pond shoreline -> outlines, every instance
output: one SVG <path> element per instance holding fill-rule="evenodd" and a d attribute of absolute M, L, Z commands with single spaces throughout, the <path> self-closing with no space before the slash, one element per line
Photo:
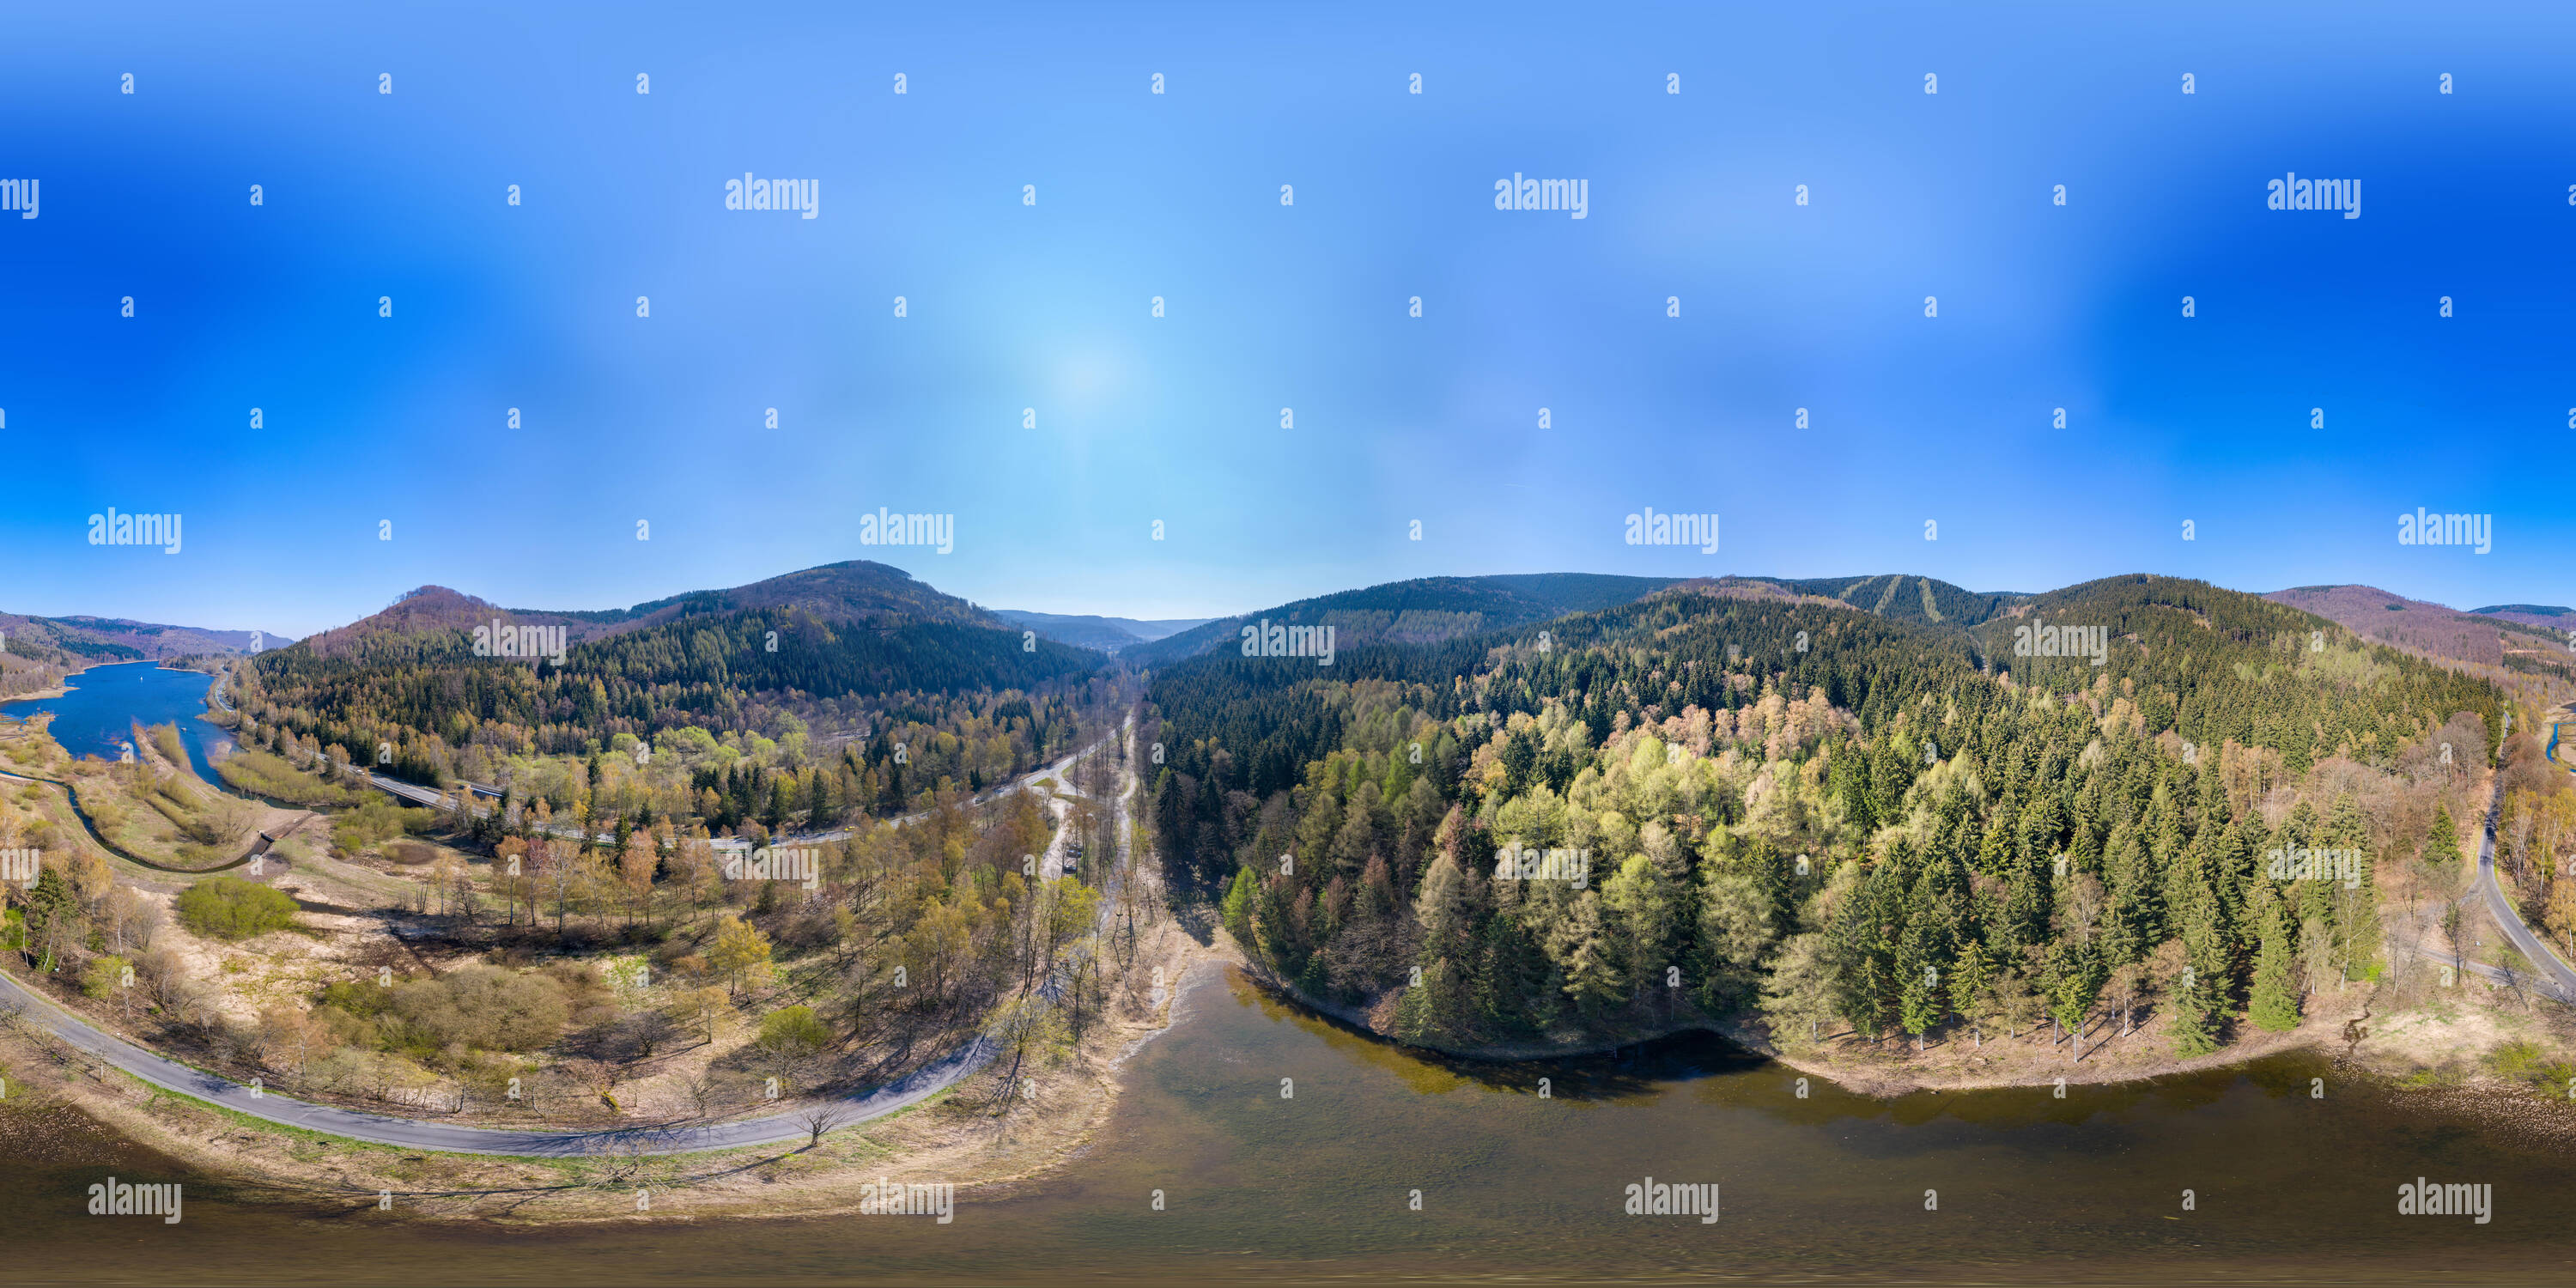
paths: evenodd
<path fill-rule="evenodd" d="M 1750 1054 L 1830 1082 L 1851 1093 L 1885 1100 L 1923 1092 L 1955 1092 L 2024 1088 L 2142 1083 L 2249 1064 L 2306 1049 L 2325 1051 L 2338 1061 L 2390 1080 L 2428 1068 L 2419 1061 L 2400 1060 L 2403 1070 L 2360 1059 L 2345 1027 L 2369 1017 L 2369 994 L 2358 999 L 2358 1010 L 2348 1015 L 2319 997 L 2297 1028 L 2279 1033 L 2252 1032 L 2218 1050 L 2188 1059 L 2170 1055 L 2137 1064 L 2025 1063 L 2016 1070 L 1946 1077 L 1936 1070 L 1908 1070 L 1892 1061 L 1838 1059 L 1781 1050 L 1755 1021 L 1741 1016 L 1709 1017 L 1703 1015 L 1611 1039 L 1555 1045 L 1509 1044 L 1451 1047 L 1409 1042 L 1379 1028 L 1370 1013 L 1385 1007 L 1386 998 L 1369 1010 L 1310 997 L 1292 984 L 1252 965 L 1231 938 L 1221 938 L 1230 959 L 1250 980 L 1283 999 L 1393 1047 L 1451 1059 L 1500 1064 L 1573 1060 L 1612 1054 L 1633 1047 L 1689 1033 L 1709 1033 Z M 2457 1086 L 2483 1095 L 2506 1085 L 2482 1080 Z M 2565 1124 L 2565 1134 L 2576 1137 L 2576 1123 Z"/>

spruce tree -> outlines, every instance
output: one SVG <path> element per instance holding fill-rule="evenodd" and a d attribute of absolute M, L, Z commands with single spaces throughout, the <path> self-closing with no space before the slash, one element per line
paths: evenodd
<path fill-rule="evenodd" d="M 2207 1054 L 2218 1048 L 2215 1008 L 2210 1001 L 2208 983 L 2193 967 L 2185 966 L 2172 987 L 2172 1017 L 2168 1030 L 2173 1040 L 2176 1055 L 2186 1058 Z"/>
<path fill-rule="evenodd" d="M 2380 898 L 2375 879 L 2374 858 L 2365 851 L 2357 857 L 2359 883 L 2356 888 L 2344 893 L 2344 906 L 2337 919 L 2336 931 L 2342 941 L 2347 979 L 2374 980 L 2379 977 L 2384 934 L 2379 910 Z"/>
<path fill-rule="evenodd" d="M 70 878 L 59 868 L 43 868 L 27 899 L 26 930 L 29 950 L 37 956 L 36 968 L 39 973 L 50 973 L 55 969 L 61 948 L 77 940 L 81 915 L 78 902 L 72 891 Z"/>
<path fill-rule="evenodd" d="M 2296 981 L 2294 953 L 2284 903 L 2273 897 L 2264 913 L 2249 1008 L 2251 1021 L 2260 1028 L 2279 1033 L 2295 1028 L 2299 1022 L 2299 989 Z"/>
<path fill-rule="evenodd" d="M 2446 865 L 2456 863 L 2461 858 L 2458 832 L 2446 805 L 2438 806 L 2425 846 L 2424 854 L 2426 861 Z"/>

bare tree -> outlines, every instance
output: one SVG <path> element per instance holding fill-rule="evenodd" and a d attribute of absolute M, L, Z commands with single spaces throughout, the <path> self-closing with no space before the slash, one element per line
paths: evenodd
<path fill-rule="evenodd" d="M 806 1102 L 797 1113 L 796 1119 L 809 1130 L 809 1148 L 818 1146 L 824 1135 L 852 1120 L 856 1114 L 856 1106 L 846 1100 L 836 1098 Z"/>

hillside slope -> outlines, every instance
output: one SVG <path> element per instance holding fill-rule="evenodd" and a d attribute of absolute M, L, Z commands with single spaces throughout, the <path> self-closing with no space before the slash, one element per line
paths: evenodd
<path fill-rule="evenodd" d="M 2371 640 L 2434 658 L 2476 667 L 2493 668 L 2576 681 L 2576 656 L 2568 652 L 2563 635 L 2500 613 L 2459 611 L 2436 603 L 2411 599 L 2372 586 L 2348 584 L 2298 587 L 2270 593 L 2264 597 L 2330 619 Z"/>
<path fill-rule="evenodd" d="M 1209 623 L 1123 652 L 1122 658 L 1146 666 L 1165 665 L 1237 643 L 1242 625 L 1265 618 L 1274 622 L 1334 625 L 1338 649 L 1381 643 L 1435 643 L 1635 601 L 1680 579 L 1573 573 L 1417 578 L 1320 596 Z"/>
<path fill-rule="evenodd" d="M 1833 599 L 1893 620 L 1966 628 L 1978 625 L 2026 596 L 2012 594 L 1972 592 L 1935 578 L 1897 574 L 1805 579 L 1749 578 L 1774 582 L 1802 593 Z"/>

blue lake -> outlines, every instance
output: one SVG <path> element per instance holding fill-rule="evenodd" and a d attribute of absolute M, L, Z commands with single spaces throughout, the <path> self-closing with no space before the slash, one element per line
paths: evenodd
<path fill-rule="evenodd" d="M 111 761 L 121 757 L 135 721 L 148 725 L 175 723 L 197 774 L 212 783 L 211 759 L 229 753 L 234 744 L 226 731 L 199 719 L 212 677 L 201 672 L 164 670 L 151 661 L 93 667 L 66 680 L 68 692 L 57 697 L 0 702 L 0 712 L 23 719 L 40 712 L 53 712 L 52 737 L 74 756 L 95 755 Z"/>

